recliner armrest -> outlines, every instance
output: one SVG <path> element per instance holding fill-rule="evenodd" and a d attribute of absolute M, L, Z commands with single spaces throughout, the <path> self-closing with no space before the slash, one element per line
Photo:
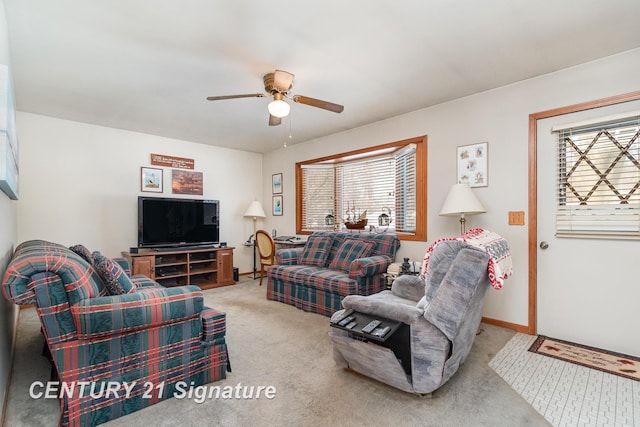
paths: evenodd
<path fill-rule="evenodd" d="M 414 302 L 395 296 L 389 291 L 383 291 L 376 294 L 367 296 L 353 295 L 346 296 L 342 302 L 343 308 L 351 308 L 358 312 L 379 316 L 388 319 L 401 322 L 407 324 L 413 324 L 422 319 L 423 312 L 416 307 Z"/>

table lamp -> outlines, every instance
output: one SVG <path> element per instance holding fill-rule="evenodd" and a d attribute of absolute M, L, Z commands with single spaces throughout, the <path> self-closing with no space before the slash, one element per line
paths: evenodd
<path fill-rule="evenodd" d="M 463 183 L 461 184 L 454 184 L 449 191 L 439 215 L 444 216 L 460 216 L 461 234 L 465 234 L 465 224 L 466 220 L 465 215 L 472 215 L 487 212 L 482 205 L 472 192 L 468 184 Z"/>

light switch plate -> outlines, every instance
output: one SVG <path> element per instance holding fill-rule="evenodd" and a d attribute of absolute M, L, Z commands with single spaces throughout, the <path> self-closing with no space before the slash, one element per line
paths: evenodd
<path fill-rule="evenodd" d="M 523 211 L 509 211 L 508 216 L 508 224 L 511 225 L 525 225 L 525 212 Z"/>

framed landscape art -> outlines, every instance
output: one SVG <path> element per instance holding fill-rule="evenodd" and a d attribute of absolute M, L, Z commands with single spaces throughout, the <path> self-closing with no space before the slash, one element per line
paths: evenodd
<path fill-rule="evenodd" d="M 179 194 L 203 195 L 203 173 L 178 169 L 172 169 L 172 194 Z"/>

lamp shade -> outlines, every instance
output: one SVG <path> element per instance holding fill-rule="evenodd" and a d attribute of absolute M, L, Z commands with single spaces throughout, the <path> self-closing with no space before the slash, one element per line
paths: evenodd
<path fill-rule="evenodd" d="M 439 215 L 446 216 L 457 216 L 463 214 L 470 215 L 482 213 L 486 212 L 486 210 L 475 196 L 468 184 L 465 183 L 461 184 L 455 184 L 451 187 L 440 212 Z"/>
<path fill-rule="evenodd" d="M 265 213 L 261 204 L 259 201 L 252 201 L 245 213 L 243 217 L 252 217 L 255 219 L 259 217 L 262 218 L 266 217 Z"/>

